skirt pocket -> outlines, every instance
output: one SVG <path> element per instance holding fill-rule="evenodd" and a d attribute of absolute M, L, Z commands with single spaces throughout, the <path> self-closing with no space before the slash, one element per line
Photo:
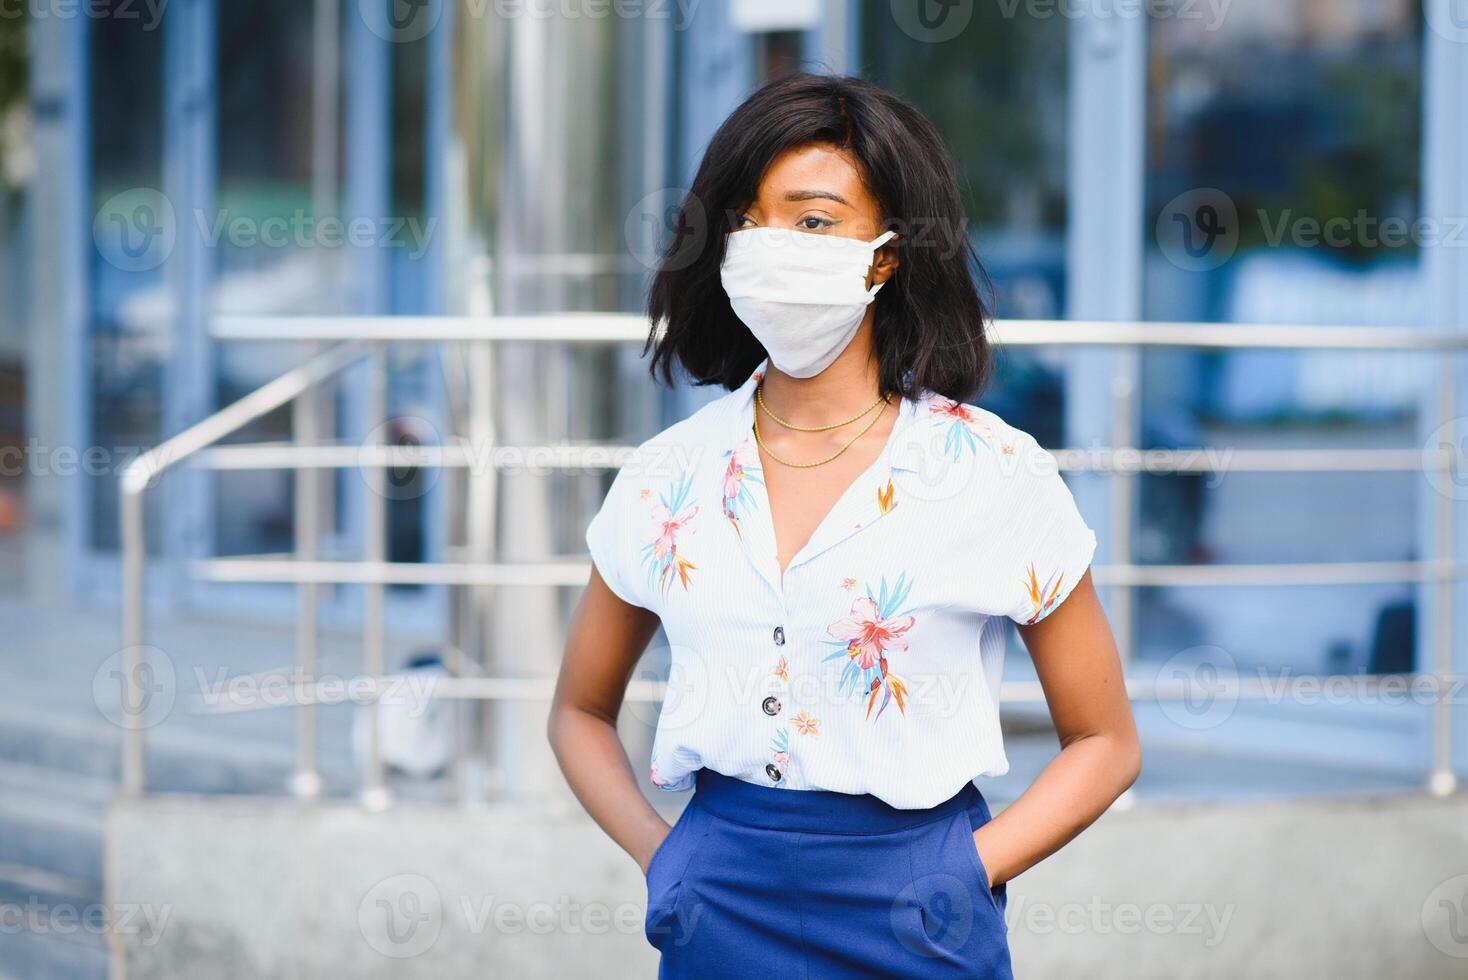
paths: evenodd
<path fill-rule="evenodd" d="M 680 925 L 678 898 L 681 884 L 691 859 L 708 829 L 706 813 L 690 802 L 649 861 L 646 877 L 647 895 L 647 910 L 644 923 L 644 931 L 649 943 L 661 951 L 670 937 L 674 937 Z"/>

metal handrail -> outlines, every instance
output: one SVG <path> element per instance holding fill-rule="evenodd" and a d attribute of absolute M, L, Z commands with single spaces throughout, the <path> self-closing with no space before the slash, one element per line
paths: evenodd
<path fill-rule="evenodd" d="M 991 327 L 991 339 L 1001 347 L 1069 346 L 1426 351 L 1468 349 L 1468 334 L 1401 327 L 1319 326 L 1190 322 L 997 319 Z M 638 314 L 566 313 L 529 316 L 477 317 L 433 316 L 217 316 L 211 324 L 211 336 L 218 341 L 328 341 L 367 340 L 384 342 L 495 341 L 533 341 L 579 343 L 620 343 L 645 340 L 649 333 L 648 319 Z"/>
<path fill-rule="evenodd" d="M 122 576 L 122 637 L 125 683 L 122 782 L 124 793 L 139 795 L 145 786 L 143 719 L 126 716 L 146 703 L 141 696 L 144 630 L 144 593 L 146 554 L 143 493 L 163 472 L 303 394 L 368 353 L 368 349 L 358 342 L 348 342 L 332 347 L 131 461 L 122 471 L 119 479 Z"/>
<path fill-rule="evenodd" d="M 124 471 L 121 488 L 124 666 L 132 705 L 142 663 L 144 556 L 142 493 L 163 470 L 188 460 L 217 470 L 361 468 L 375 474 L 396 466 L 467 468 L 484 462 L 464 442 L 418 447 L 277 444 L 217 446 L 219 440 L 322 383 L 359 358 L 390 343 L 475 342 L 627 343 L 645 341 L 649 323 L 637 315 L 576 313 L 526 317 L 217 317 L 210 332 L 217 341 L 337 341 L 337 345 L 139 457 Z M 215 581 L 286 582 L 303 589 L 324 583 L 359 583 L 370 589 L 364 619 L 364 673 L 374 680 L 382 679 L 383 586 L 395 583 L 549 587 L 583 585 L 590 566 L 582 560 L 505 564 L 491 562 L 393 563 L 381 551 L 382 528 L 373 526 L 365 562 L 320 561 L 299 549 L 296 557 L 246 556 L 193 562 L 190 570 Z M 994 336 L 1003 346 L 1167 347 L 1228 349 L 1455 351 L 1468 347 L 1468 335 L 1401 328 L 1006 320 L 995 323 Z M 1451 673 L 1452 582 L 1468 577 L 1468 565 L 1451 560 L 1452 501 L 1440 494 L 1432 516 L 1436 556 L 1424 561 L 1311 563 L 1213 566 L 1139 565 L 1124 560 L 1094 566 L 1094 579 L 1127 595 L 1136 587 L 1338 584 L 1376 582 L 1432 582 L 1437 588 L 1433 629 L 1434 675 L 1441 681 Z M 1426 450 L 1235 450 L 1222 462 L 1192 450 L 1143 450 L 1129 446 L 1132 390 L 1122 386 L 1113 392 L 1112 448 L 1054 450 L 1061 470 L 1109 474 L 1114 480 L 1145 472 L 1309 472 L 1445 470 L 1453 464 L 1450 453 Z M 495 448 L 545 469 L 613 469 L 632 448 L 598 443 Z M 1431 791 L 1449 793 L 1457 784 L 1451 768 L 1451 705 L 1443 698 L 1435 704 Z M 529 678 L 448 678 L 444 698 L 528 698 Z M 137 795 L 145 788 L 142 725 L 124 728 L 124 791 Z M 303 701 L 297 790 L 310 796 L 320 784 L 314 768 L 314 718 Z M 1438 421 L 1449 424 L 1455 407 L 1453 359 L 1444 357 L 1438 379 Z M 380 805 L 387 799 L 379 752 L 373 744 L 364 797 Z M 371 406 L 375 419 L 385 415 L 385 369 L 374 370 Z M 1126 604 L 1116 623 L 1119 646 L 1130 649 L 1131 610 Z M 1129 514 L 1112 507 L 1113 538 L 1129 533 Z M 1034 691 L 1022 692 L 1012 684 L 1000 692 L 1003 701 L 1033 700 Z M 1152 684 L 1148 696 L 1174 699 L 1188 693 Z M 491 453 L 491 469 L 504 468 Z"/>

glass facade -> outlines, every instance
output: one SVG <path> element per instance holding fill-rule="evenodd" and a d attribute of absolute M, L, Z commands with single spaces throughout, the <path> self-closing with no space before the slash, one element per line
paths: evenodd
<path fill-rule="evenodd" d="M 1342 3 L 1294 1 L 1234 3 L 1218 24 L 1174 17 L 1148 25 L 1144 316 L 1153 320 L 1316 325 L 1417 326 L 1423 322 L 1425 290 L 1421 279 L 1423 50 L 1419 5 L 1400 0 Z M 1420 399 L 1433 377 L 1428 356 L 1386 353 L 1237 351 L 1150 351 L 1142 360 L 1142 438 L 1147 448 L 1176 449 L 1201 445 L 1284 450 L 1417 447 Z M 1405 560 L 1420 553 L 1414 473 L 1144 475 L 1136 551 L 1139 561 L 1169 564 Z M 1387 641 L 1410 649 L 1410 635 L 1391 625 L 1398 610 L 1413 608 L 1412 586 L 1389 584 L 1308 596 L 1313 616 L 1297 614 L 1307 595 L 1298 589 L 1150 590 L 1141 598 L 1138 656 L 1160 659 L 1195 643 L 1216 642 L 1251 664 L 1313 672 L 1358 672 L 1410 665 L 1410 654 L 1385 664 L 1372 652 Z M 1339 533 L 1353 512 L 1374 515 L 1355 535 Z"/>

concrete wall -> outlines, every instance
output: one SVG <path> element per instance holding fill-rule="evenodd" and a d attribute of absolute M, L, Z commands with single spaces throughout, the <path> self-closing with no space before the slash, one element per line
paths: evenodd
<path fill-rule="evenodd" d="M 634 977 L 655 975 L 656 960 L 640 933 L 645 893 L 637 869 L 582 816 L 507 809 L 399 808 L 375 815 L 342 805 L 303 806 L 283 801 L 159 798 L 113 804 L 107 831 L 107 898 L 120 925 L 113 975 L 134 980 L 206 976 L 279 978 Z M 1083 838 L 1012 885 L 1008 919 L 1018 977 L 1208 978 L 1328 976 L 1334 978 L 1458 978 L 1468 975 L 1468 796 L 1444 801 L 1419 798 L 1142 808 L 1109 814 Z"/>

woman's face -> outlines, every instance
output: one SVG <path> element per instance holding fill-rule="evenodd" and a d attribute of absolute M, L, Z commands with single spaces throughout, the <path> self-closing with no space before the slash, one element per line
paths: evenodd
<path fill-rule="evenodd" d="M 776 157 L 761 179 L 754 202 L 737 215 L 735 231 L 758 227 L 789 229 L 809 234 L 830 235 L 868 241 L 881 235 L 882 216 L 878 203 L 869 191 L 854 160 L 846 152 L 829 144 L 815 143 L 789 150 Z M 868 286 L 887 281 L 897 268 L 897 249 L 885 245 L 878 250 L 868 280 Z"/>

